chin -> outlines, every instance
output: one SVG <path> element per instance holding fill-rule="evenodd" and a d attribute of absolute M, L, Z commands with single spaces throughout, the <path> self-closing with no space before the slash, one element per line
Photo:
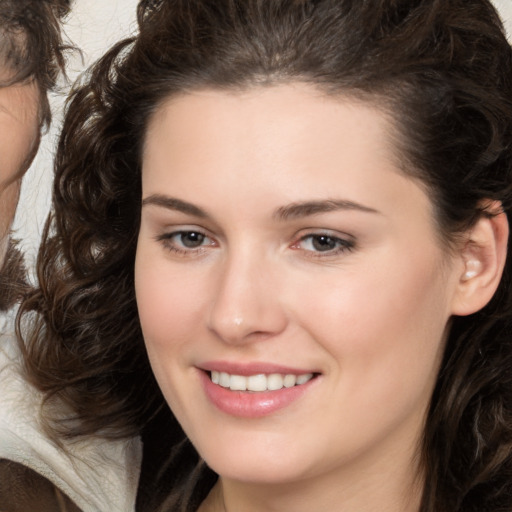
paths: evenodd
<path fill-rule="evenodd" d="M 311 465 L 314 458 L 306 453 L 301 454 L 297 445 L 284 447 L 282 443 L 269 442 L 237 443 L 232 443 L 229 449 L 224 443 L 220 443 L 215 446 L 198 451 L 211 469 L 224 478 L 246 483 L 259 484 L 284 484 L 302 480 L 312 471 Z"/>
<path fill-rule="evenodd" d="M 283 464 L 278 463 L 270 458 L 264 461 L 260 460 L 257 461 L 249 459 L 243 455 L 236 461 L 228 461 L 215 463 L 208 466 L 224 479 L 242 482 L 247 484 L 270 485 L 280 485 L 292 483 L 303 479 L 303 473 L 291 467 L 290 460 Z"/>

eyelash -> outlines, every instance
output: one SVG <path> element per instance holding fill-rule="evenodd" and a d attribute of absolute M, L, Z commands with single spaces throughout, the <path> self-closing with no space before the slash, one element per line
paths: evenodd
<path fill-rule="evenodd" d="M 200 230 L 180 230 L 161 235 L 157 237 L 157 241 L 161 242 L 167 250 L 181 256 L 190 256 L 202 254 L 206 248 L 217 245 L 208 235 Z M 334 248 L 325 251 L 301 248 L 311 258 L 323 258 L 336 256 L 346 252 L 354 251 L 355 245 L 355 241 L 335 236 L 329 233 L 316 232 L 304 235 L 291 245 L 291 248 L 295 250 L 301 250 L 300 245 L 309 240 L 313 244 L 324 238 L 324 242 L 335 244 Z M 172 240 L 183 235 L 197 235 L 202 238 L 201 242 L 209 239 L 210 243 L 202 244 L 195 247 L 181 247 Z"/>
<path fill-rule="evenodd" d="M 162 242 L 166 249 L 178 255 L 184 256 L 191 255 L 196 255 L 202 253 L 206 247 L 215 245 L 214 244 L 210 237 L 200 230 L 180 230 L 158 236 L 156 241 Z M 210 240 L 212 243 L 202 244 L 196 247 L 187 248 L 178 246 L 173 240 L 173 239 L 184 235 L 198 235 L 204 239 L 202 240 Z"/>
<path fill-rule="evenodd" d="M 310 240 L 311 244 L 314 244 L 315 238 L 318 242 L 321 239 L 325 239 L 325 241 L 333 243 L 336 246 L 325 251 L 308 249 L 301 249 L 308 253 L 308 257 L 315 258 L 323 258 L 336 256 L 346 252 L 350 252 L 354 250 L 355 246 L 355 242 L 352 240 L 335 236 L 330 233 L 315 232 L 304 235 L 296 242 L 291 245 L 292 249 L 301 250 L 300 244 L 306 241 Z"/>

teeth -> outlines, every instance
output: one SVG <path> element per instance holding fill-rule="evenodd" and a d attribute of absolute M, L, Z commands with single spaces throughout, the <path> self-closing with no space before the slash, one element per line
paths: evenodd
<path fill-rule="evenodd" d="M 307 382 L 312 378 L 312 374 L 308 374 L 304 375 L 299 375 L 296 380 L 297 380 L 296 384 L 299 385 L 305 384 Z"/>
<path fill-rule="evenodd" d="M 230 387 L 230 377 L 227 373 L 221 372 L 220 375 L 219 382 L 220 386 L 225 387 Z"/>
<path fill-rule="evenodd" d="M 313 373 L 299 375 L 287 374 L 286 375 L 280 374 L 260 374 L 248 376 L 233 375 L 223 372 L 211 371 L 211 379 L 213 383 L 232 390 L 233 391 L 250 391 L 254 392 L 275 391 L 285 388 L 290 388 L 296 385 L 303 385 L 313 378 Z"/>
<path fill-rule="evenodd" d="M 295 386 L 297 382 L 297 377 L 294 375 L 286 375 L 284 378 L 284 383 L 283 381 L 284 387 L 289 388 Z"/>
<path fill-rule="evenodd" d="M 267 386 L 268 390 L 278 390 L 282 388 L 284 384 L 284 379 L 282 375 L 278 374 L 272 374 L 267 377 Z"/>
<path fill-rule="evenodd" d="M 256 375 L 247 377 L 247 390 L 252 391 L 259 392 L 267 390 L 267 377 L 263 374 Z"/>
<path fill-rule="evenodd" d="M 228 387 L 232 390 L 241 391 L 245 391 L 247 388 L 247 380 L 245 377 L 236 375 L 232 375 L 230 378 Z M 224 374 L 227 375 L 229 374 Z"/>

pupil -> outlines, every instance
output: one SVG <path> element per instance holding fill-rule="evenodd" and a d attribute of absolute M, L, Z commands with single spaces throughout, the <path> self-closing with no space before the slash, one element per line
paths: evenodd
<path fill-rule="evenodd" d="M 185 247 L 192 248 L 202 245 L 203 241 L 204 241 L 204 237 L 205 236 L 200 233 L 192 232 L 182 233 L 181 238 L 182 242 Z"/>
<path fill-rule="evenodd" d="M 316 250 L 321 251 L 326 251 L 334 249 L 336 245 L 336 243 L 334 239 L 328 236 L 318 236 L 313 238 L 313 245 Z"/>

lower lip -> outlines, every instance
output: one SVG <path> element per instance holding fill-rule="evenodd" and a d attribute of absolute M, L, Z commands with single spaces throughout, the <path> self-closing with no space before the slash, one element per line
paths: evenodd
<path fill-rule="evenodd" d="M 304 384 L 278 390 L 274 391 L 258 392 L 253 392 L 233 391 L 213 383 L 208 372 L 200 371 L 201 380 L 206 394 L 209 399 L 218 409 L 227 414 L 238 417 L 249 418 L 256 418 L 269 415 L 288 406 L 302 397 L 309 389 L 316 377 Z"/>

